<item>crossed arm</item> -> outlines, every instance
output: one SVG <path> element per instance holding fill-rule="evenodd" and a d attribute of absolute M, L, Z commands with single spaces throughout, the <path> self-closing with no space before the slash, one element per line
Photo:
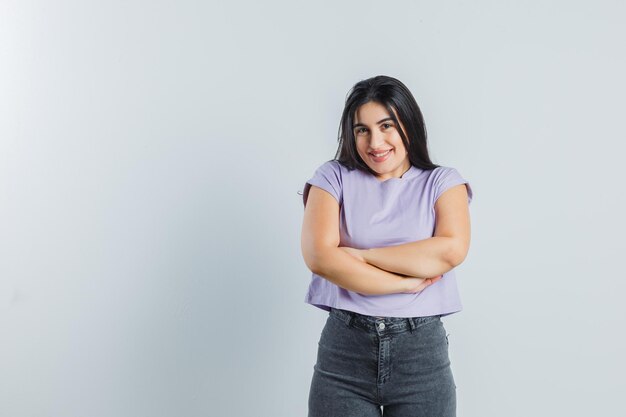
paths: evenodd
<path fill-rule="evenodd" d="M 329 193 L 315 186 L 311 187 L 305 209 L 302 238 L 302 251 L 305 262 L 311 271 L 346 289 L 367 294 L 385 294 L 403 292 L 405 288 L 403 284 L 404 277 L 431 278 L 442 274 L 452 269 L 464 260 L 469 249 L 470 227 L 467 191 L 465 185 L 461 184 L 450 188 L 441 195 L 435 204 L 436 227 L 433 237 L 426 239 L 399 245 L 367 249 L 359 249 L 347 247 L 339 247 L 339 207 L 337 202 Z"/>
<path fill-rule="evenodd" d="M 458 243 L 454 238 L 441 236 L 426 239 L 393 246 L 367 249 L 358 249 L 347 247 L 338 247 L 351 254 L 361 261 L 385 270 L 402 275 L 420 278 L 431 278 L 449 271 L 459 264 L 458 260 L 459 256 L 456 251 L 455 247 Z"/>

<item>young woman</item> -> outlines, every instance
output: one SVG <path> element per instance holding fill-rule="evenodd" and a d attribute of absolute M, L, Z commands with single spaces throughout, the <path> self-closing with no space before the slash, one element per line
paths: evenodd
<path fill-rule="evenodd" d="M 448 339 L 441 318 L 462 310 L 454 270 L 466 257 L 470 241 L 469 204 L 472 198 L 472 188 L 455 168 L 432 164 L 428 154 L 426 132 L 421 112 L 411 92 L 398 80 L 384 75 L 357 82 L 347 97 L 339 129 L 339 146 L 335 158 L 322 164 L 306 183 L 303 191 L 304 213 L 301 245 L 303 257 L 313 276 L 304 302 L 330 312 L 319 340 L 317 357 L 309 393 L 309 417 L 368 417 L 372 416 L 409 417 L 448 417 L 456 415 L 456 388 L 448 354 Z"/>

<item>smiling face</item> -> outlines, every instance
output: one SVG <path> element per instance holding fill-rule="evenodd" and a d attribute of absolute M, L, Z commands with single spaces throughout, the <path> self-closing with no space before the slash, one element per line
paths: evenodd
<path fill-rule="evenodd" d="M 356 149 L 361 158 L 373 171 L 377 173 L 376 177 L 381 181 L 394 177 L 399 179 L 411 166 L 406 149 L 394 122 L 384 105 L 371 101 L 360 106 L 355 114 L 353 130 L 356 141 Z M 406 132 L 403 125 L 401 124 L 402 131 Z M 393 113 L 398 120 L 397 113 Z"/>

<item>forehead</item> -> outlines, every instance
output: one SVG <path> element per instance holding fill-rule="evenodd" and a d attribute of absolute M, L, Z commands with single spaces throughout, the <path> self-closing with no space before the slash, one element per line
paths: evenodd
<path fill-rule="evenodd" d="M 369 102 L 362 105 L 356 110 L 354 120 L 355 123 L 371 124 L 375 124 L 380 120 L 386 118 L 391 117 L 389 112 L 384 105 L 376 102 Z M 397 116 L 395 112 L 394 110 L 394 116 Z"/>

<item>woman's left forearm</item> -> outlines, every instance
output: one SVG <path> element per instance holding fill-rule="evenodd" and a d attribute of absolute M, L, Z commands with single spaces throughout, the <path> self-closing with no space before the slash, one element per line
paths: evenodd
<path fill-rule="evenodd" d="M 454 238 L 438 236 L 398 245 L 375 248 L 361 250 L 360 252 L 365 262 L 391 272 L 419 278 L 432 278 L 447 272 L 456 266 L 458 257 L 456 249 L 457 245 Z"/>

